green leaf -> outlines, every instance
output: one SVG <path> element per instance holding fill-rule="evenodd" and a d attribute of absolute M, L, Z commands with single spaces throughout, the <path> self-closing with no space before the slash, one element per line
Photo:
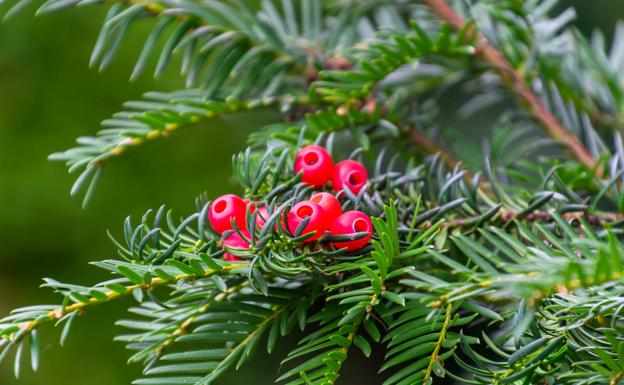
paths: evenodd
<path fill-rule="evenodd" d="M 391 301 L 400 305 L 401 306 L 405 306 L 405 298 L 393 292 L 389 291 L 383 291 L 382 294 L 383 297 Z"/>
<path fill-rule="evenodd" d="M 358 334 L 354 339 L 354 343 L 362 352 L 366 357 L 370 357 L 371 353 L 371 347 L 367 340 Z"/>

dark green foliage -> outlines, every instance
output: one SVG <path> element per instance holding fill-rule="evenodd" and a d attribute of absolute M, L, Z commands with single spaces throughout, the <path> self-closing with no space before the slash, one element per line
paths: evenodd
<path fill-rule="evenodd" d="M 242 1 L 113 3 L 91 58 L 91 64 L 106 68 L 134 22 L 148 15 L 157 19 L 131 77 L 139 76 L 154 56 L 157 76 L 178 52 L 189 89 L 167 93 L 149 93 L 143 101 L 127 102 L 124 111 L 103 122 L 104 128 L 96 137 L 80 138 L 77 147 L 51 157 L 66 162 L 71 171 L 81 171 L 71 193 L 85 189 L 85 204 L 91 197 L 105 163 L 130 148 L 218 115 L 256 108 L 275 109 L 276 121 L 251 135 L 249 148 L 232 158 L 233 171 L 248 198 L 267 207 L 270 216 L 261 230 L 255 226 L 257 213 L 249 212 L 250 250 L 228 250 L 243 260 L 223 262 L 223 246 L 205 219 L 210 197 L 199 196 L 194 213 L 179 219 L 163 208 L 145 214 L 137 225 L 127 218 L 120 237 L 112 237 L 120 258 L 93 263 L 114 277 L 92 287 L 64 284 L 47 278 L 45 285 L 62 294 L 63 304 L 22 308 L 0 321 L 0 359 L 15 351 L 15 372 L 19 373 L 29 345 L 33 369 L 39 362 L 38 327 L 49 322 L 62 326 L 61 343 L 68 336 L 74 321 L 90 308 L 130 294 L 139 303 L 119 325 L 132 331 L 118 337 L 133 353 L 129 361 L 144 365 L 144 375 L 135 384 L 210 384 L 228 370 L 241 367 L 260 346 L 271 352 L 279 339 L 298 327 L 306 334 L 285 359 L 276 381 L 289 384 L 334 384 L 354 347 L 368 357 L 380 343 L 387 349 L 377 382 L 389 385 L 444 383 L 499 384 L 619 384 L 624 377 L 622 329 L 624 262 L 622 245 L 624 152 L 621 136 L 623 36 L 619 28 L 609 55 L 597 37 L 592 44 L 568 25 L 572 10 L 553 16 L 555 2 L 481 1 L 457 7 L 454 19 L 436 2 L 262 1 L 258 9 Z M 358 209 L 371 215 L 375 231 L 370 245 L 356 253 L 332 249 L 328 233 L 313 243 L 301 243 L 307 236 L 285 229 L 280 219 L 314 192 L 294 174 L 292 163 L 298 148 L 313 143 L 324 145 L 337 160 L 355 158 L 369 165 L 370 183 L 356 195 L 347 190 L 339 196 L 344 210 Z M 440 108 L 449 90 L 471 95 L 461 108 L 462 117 L 500 105 L 500 117 L 483 150 L 471 147 L 458 126 L 454 132 L 440 129 Z M 537 122 L 547 125 L 559 121 L 572 136 L 573 143 L 545 127 L 551 138 L 540 136 Z M 577 146 L 587 149 L 593 168 L 562 153 Z M 80 2 L 47 1 L 41 12 Z M 523 111 L 512 95 L 538 104 Z M 460 16 L 471 20 L 457 26 Z"/>

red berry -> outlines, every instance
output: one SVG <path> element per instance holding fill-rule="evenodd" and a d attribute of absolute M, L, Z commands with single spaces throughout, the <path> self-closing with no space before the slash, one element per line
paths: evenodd
<path fill-rule="evenodd" d="M 354 251 L 360 249 L 366 245 L 372 236 L 373 227 L 370 218 L 365 214 L 359 211 L 347 211 L 341 215 L 335 220 L 330 229 L 331 235 L 347 235 L 362 232 L 369 232 L 364 238 L 348 241 L 331 243 L 337 250 L 345 247 L 350 251 Z"/>
<path fill-rule="evenodd" d="M 302 182 L 316 187 L 320 187 L 329 181 L 333 175 L 334 167 L 333 160 L 330 154 L 322 147 L 314 145 L 310 145 L 303 148 L 299 151 L 295 160 L 295 173 L 303 172 L 302 178 Z"/>
<path fill-rule="evenodd" d="M 310 199 L 310 201 L 318 204 L 324 211 L 330 224 L 339 216 L 342 214 L 342 208 L 340 203 L 333 194 L 325 192 L 321 192 L 313 195 Z"/>
<path fill-rule="evenodd" d="M 232 218 L 240 230 L 246 229 L 246 220 L 245 222 L 247 206 L 243 199 L 233 194 L 226 194 L 213 201 L 210 206 L 208 215 L 210 224 L 217 233 L 221 234 L 225 231 L 233 229 L 232 225 L 230 221 Z"/>
<path fill-rule="evenodd" d="M 362 188 L 365 188 L 368 176 L 366 168 L 359 162 L 352 160 L 344 160 L 336 164 L 333 177 L 333 189 L 338 192 L 343 190 L 347 186 L 354 194 L 358 194 Z"/>
<path fill-rule="evenodd" d="M 294 206 L 289 213 L 287 218 L 289 231 L 294 234 L 297 228 L 302 221 L 307 218 L 310 217 L 309 221 L 302 231 L 301 236 L 315 231 L 315 234 L 311 237 L 306 239 L 305 242 L 311 242 L 321 237 L 330 226 L 331 222 L 323 209 L 316 203 L 308 201 L 302 201 Z"/>
<path fill-rule="evenodd" d="M 239 249 L 249 249 L 249 243 L 242 238 L 237 232 L 232 232 L 228 237 L 223 240 L 223 245 L 230 248 Z M 233 255 L 229 252 L 225 250 L 224 257 L 227 261 L 239 261 L 243 259 Z M 242 234 L 246 237 L 250 237 L 248 232 L 242 230 Z"/>

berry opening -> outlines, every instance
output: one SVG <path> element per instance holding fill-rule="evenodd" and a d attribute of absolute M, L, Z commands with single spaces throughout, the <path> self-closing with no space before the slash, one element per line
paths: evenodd
<path fill-rule="evenodd" d="M 363 219 L 356 219 L 354 223 L 353 224 L 353 228 L 355 232 L 369 232 L 369 227 L 367 222 Z"/>
<path fill-rule="evenodd" d="M 319 157 L 317 153 L 315 152 L 309 152 L 304 155 L 304 163 L 309 166 L 311 166 L 315 164 L 319 161 Z"/>
<path fill-rule="evenodd" d="M 354 185 L 358 185 L 362 183 L 364 179 L 359 171 L 352 171 L 348 176 L 348 180 L 349 184 Z"/>
<path fill-rule="evenodd" d="M 301 218 L 303 218 L 311 216 L 313 214 L 313 210 L 312 207 L 306 205 L 298 208 L 296 212 L 297 216 L 298 216 Z"/>
<path fill-rule="evenodd" d="M 226 209 L 228 204 L 227 203 L 225 200 L 220 200 L 215 203 L 214 208 L 215 212 L 220 213 L 221 213 Z"/>

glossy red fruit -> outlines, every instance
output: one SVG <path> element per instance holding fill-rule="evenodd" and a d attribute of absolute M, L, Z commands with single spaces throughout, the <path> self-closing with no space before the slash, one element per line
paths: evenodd
<path fill-rule="evenodd" d="M 240 249 L 249 249 L 250 244 L 246 241 L 237 233 L 233 231 L 228 237 L 223 240 L 223 245 L 229 248 Z M 226 250 L 224 254 L 224 258 L 228 261 L 239 261 L 243 259 L 233 255 Z M 250 237 L 248 232 L 242 231 L 243 235 L 248 238 Z"/>
<path fill-rule="evenodd" d="M 340 203 L 336 197 L 333 194 L 325 192 L 321 192 L 313 195 L 309 200 L 319 205 L 324 211 L 330 224 L 339 216 L 342 214 L 342 208 Z"/>
<path fill-rule="evenodd" d="M 211 226 L 217 233 L 221 234 L 225 231 L 233 229 L 232 225 L 230 221 L 232 217 L 238 228 L 242 230 L 246 228 L 245 220 L 246 216 L 247 205 L 244 200 L 237 196 L 232 194 L 228 194 L 221 196 L 212 202 L 209 208 L 208 217 Z"/>
<path fill-rule="evenodd" d="M 331 155 L 322 147 L 314 145 L 310 145 L 303 148 L 299 151 L 295 160 L 295 173 L 303 172 L 301 181 L 311 186 L 319 187 L 325 184 L 332 178 L 334 170 L 334 164 Z"/>
<path fill-rule="evenodd" d="M 362 188 L 365 188 L 368 177 L 367 169 L 359 162 L 352 160 L 344 160 L 336 164 L 333 177 L 333 189 L 338 192 L 343 190 L 347 186 L 354 194 L 358 194 Z"/>
<path fill-rule="evenodd" d="M 355 240 L 340 242 L 330 242 L 337 250 L 346 247 L 350 251 L 354 251 L 363 248 L 369 241 L 372 235 L 373 226 L 369 216 L 359 211 L 353 211 L 348 211 L 339 216 L 332 225 L 330 231 L 331 235 L 347 235 L 362 232 L 368 232 L 368 235 L 363 238 Z"/>
<path fill-rule="evenodd" d="M 297 228 L 302 221 L 308 217 L 311 217 L 308 223 L 304 228 L 301 235 L 304 235 L 315 231 L 314 235 L 304 241 L 307 242 L 311 242 L 321 237 L 325 232 L 331 226 L 331 222 L 323 209 L 316 203 L 309 201 L 303 201 L 296 204 L 291 210 L 288 215 L 287 221 L 290 232 L 294 234 Z"/>

